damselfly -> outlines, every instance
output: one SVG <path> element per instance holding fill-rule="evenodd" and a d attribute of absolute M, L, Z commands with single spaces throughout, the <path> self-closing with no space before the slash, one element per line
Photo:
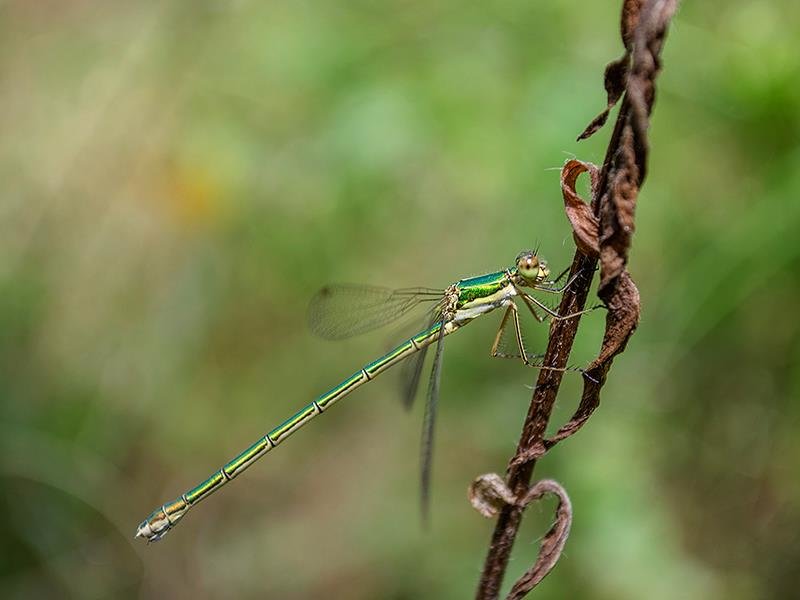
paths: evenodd
<path fill-rule="evenodd" d="M 443 290 L 420 288 L 396 289 L 344 285 L 324 287 L 312 300 L 309 311 L 309 322 L 313 332 L 327 339 L 340 339 L 371 330 L 396 320 L 416 307 L 428 305 L 428 326 L 379 358 L 361 368 L 336 386 L 321 395 L 257 441 L 200 484 L 157 509 L 139 525 L 135 536 L 151 541 L 159 540 L 183 518 L 189 509 L 234 478 L 316 416 L 326 411 L 338 401 L 400 361 L 415 356 L 406 363 L 407 375 L 403 398 L 409 406 L 415 396 L 428 347 L 437 344 L 428 386 L 423 428 L 421 480 L 423 515 L 427 512 L 430 483 L 432 443 L 442 361 L 443 339 L 475 319 L 502 307 L 505 311 L 491 350 L 491 356 L 518 358 L 526 365 L 544 369 L 554 368 L 537 362 L 541 355 L 530 355 L 525 350 L 516 299 L 520 299 L 538 322 L 573 318 L 592 309 L 561 315 L 530 294 L 526 289 L 557 294 L 567 289 L 580 274 L 574 274 L 563 286 L 557 287 L 560 279 L 548 280 L 550 272 L 544 260 L 539 258 L 536 251 L 523 251 L 517 257 L 513 267 L 484 275 L 460 280 Z M 511 354 L 502 349 L 508 328 L 513 336 Z"/>

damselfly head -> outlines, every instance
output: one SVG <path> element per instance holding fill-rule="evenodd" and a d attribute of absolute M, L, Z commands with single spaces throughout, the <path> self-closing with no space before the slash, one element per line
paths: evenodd
<path fill-rule="evenodd" d="M 520 253 L 516 259 L 516 265 L 517 271 L 521 277 L 530 283 L 538 283 L 547 279 L 550 273 L 549 269 L 545 261 L 537 256 L 537 252 L 528 250 Z"/>

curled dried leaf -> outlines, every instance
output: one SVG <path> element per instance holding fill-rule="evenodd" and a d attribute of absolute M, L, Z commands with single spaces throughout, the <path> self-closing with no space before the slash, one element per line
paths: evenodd
<path fill-rule="evenodd" d="M 621 147 L 614 157 L 609 168 L 607 192 L 600 201 L 600 262 L 601 274 L 599 288 L 601 295 L 607 286 L 622 273 L 626 265 L 634 231 L 635 208 L 638 196 L 640 172 L 636 152 L 634 148 L 633 132 L 631 126 L 626 126 L 621 133 Z"/>
<path fill-rule="evenodd" d="M 604 77 L 604 84 L 607 94 L 607 107 L 597 115 L 587 126 L 581 134 L 577 137 L 577 142 L 588 138 L 601 129 L 606 122 L 611 110 L 616 104 L 624 92 L 626 87 L 625 83 L 628 73 L 630 61 L 630 52 L 626 50 L 625 54 L 618 59 L 609 63 L 606 67 Z"/>
<path fill-rule="evenodd" d="M 617 278 L 614 287 L 599 291 L 600 296 L 606 303 L 609 309 L 607 314 L 605 332 L 601 350 L 598 356 L 591 364 L 587 370 L 591 373 L 600 369 L 615 356 L 623 351 L 629 339 L 638 325 L 641 308 L 639 290 L 626 270 Z"/>
<path fill-rule="evenodd" d="M 512 505 L 524 510 L 532 501 L 540 499 L 549 493 L 558 499 L 554 523 L 542 539 L 536 561 L 516 582 L 507 596 L 507 600 L 518 600 L 524 597 L 549 574 L 559 560 L 570 531 L 573 513 L 570 499 L 564 488 L 557 481 L 546 479 L 538 482 L 529 488 L 525 494 L 517 498 L 504 480 L 497 473 L 483 474 L 475 479 L 469 489 L 469 498 L 472 505 L 484 516 L 495 517 L 503 505 Z"/>
<path fill-rule="evenodd" d="M 591 206 L 582 200 L 576 191 L 576 184 L 578 176 L 586 171 L 590 174 L 592 194 L 595 192 L 599 177 L 599 171 L 594 164 L 574 159 L 566 161 L 561 172 L 561 186 L 566 215 L 573 229 L 573 237 L 577 246 L 585 255 L 595 258 L 599 256 L 599 221 L 592 211 Z"/>
<path fill-rule="evenodd" d="M 501 508 L 507 504 L 515 504 L 516 498 L 503 479 L 498 475 L 494 473 L 490 473 L 479 476 L 475 479 L 470 486 L 468 492 L 468 497 L 471 504 L 479 513 L 488 518 L 492 518 L 496 516 Z"/>
<path fill-rule="evenodd" d="M 542 539 L 536 562 L 516 582 L 507 596 L 507 600 L 518 600 L 524 597 L 546 577 L 556 565 L 562 553 L 571 529 L 572 519 L 572 509 L 571 502 L 564 488 L 554 480 L 541 480 L 531 487 L 528 493 L 522 501 L 523 507 L 533 500 L 537 500 L 550 493 L 558 498 L 558 504 L 556 510 L 554 523 Z"/>
<path fill-rule="evenodd" d="M 644 0 L 625 0 L 621 13 L 620 32 L 625 49 L 625 53 L 618 59 L 607 64 L 604 74 L 604 85 L 607 95 L 607 107 L 593 119 L 577 139 L 579 141 L 590 137 L 606 123 L 611 110 L 617 103 L 629 86 L 627 79 L 631 66 L 631 58 L 633 51 L 635 38 Z"/>

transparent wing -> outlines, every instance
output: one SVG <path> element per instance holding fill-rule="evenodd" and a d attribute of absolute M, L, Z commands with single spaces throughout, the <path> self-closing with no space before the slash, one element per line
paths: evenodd
<path fill-rule="evenodd" d="M 532 362 L 544 356 L 543 354 L 535 354 L 531 352 L 526 343 L 526 337 L 523 332 L 522 322 L 520 322 L 519 336 L 517 333 L 515 322 L 515 313 L 509 308 L 502 320 L 491 351 L 493 357 L 499 358 L 527 360 L 530 365 L 534 366 Z"/>
<path fill-rule="evenodd" d="M 401 397 L 404 407 L 409 411 L 412 407 L 417 393 L 426 356 L 430 345 L 424 347 L 413 356 L 404 361 L 401 367 L 400 383 L 401 385 Z M 432 327 L 437 321 L 441 319 L 441 312 L 438 307 L 431 312 L 430 317 L 426 319 L 425 329 Z"/>
<path fill-rule="evenodd" d="M 311 300 L 308 311 L 308 324 L 313 333 L 325 339 L 339 340 L 370 331 L 397 320 L 419 306 L 432 304 L 441 300 L 443 291 L 426 288 L 409 288 L 397 289 L 349 284 L 336 284 L 323 287 Z"/>
<path fill-rule="evenodd" d="M 529 359 L 540 357 L 547 343 L 546 331 L 536 321 L 547 321 L 549 317 L 543 310 L 531 303 L 522 301 L 517 303 L 520 311 L 518 315 L 510 310 L 504 315 L 499 328 L 492 354 L 496 357 L 503 358 L 519 359 L 523 358 L 523 353 Z M 543 303 L 544 306 L 550 307 L 550 303 Z M 535 319 L 530 318 L 532 315 Z"/>
<path fill-rule="evenodd" d="M 522 358 L 519 346 L 519 342 L 517 338 L 513 321 L 513 316 L 510 312 L 502 320 L 498 334 L 498 338 L 494 352 L 494 356 L 501 358 L 505 358 L 518 359 Z"/>
<path fill-rule="evenodd" d="M 435 425 L 440 383 L 443 348 L 443 341 L 445 328 L 442 324 L 436 344 L 436 348 L 428 390 L 424 416 L 421 449 L 421 506 L 423 522 L 426 526 L 429 521 L 430 505 L 430 488 Z"/>

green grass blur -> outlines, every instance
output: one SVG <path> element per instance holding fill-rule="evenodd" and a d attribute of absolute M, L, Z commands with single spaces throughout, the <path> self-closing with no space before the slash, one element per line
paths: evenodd
<path fill-rule="evenodd" d="M 148 547 L 131 536 L 150 510 L 199 481 L 282 419 L 386 348 L 385 333 L 333 344 L 312 338 L 305 326 L 306 301 L 326 281 L 435 286 L 508 265 L 519 250 L 538 243 L 556 272 L 568 265 L 574 247 L 561 204 L 557 169 L 569 155 L 600 163 L 611 128 L 578 145 L 574 138 L 604 105 L 602 68 L 620 54 L 618 2 L 455 2 L 33 2 L 13 0 L 0 4 L 0 555 L 0 597 L 443 599 L 472 597 L 493 525 L 470 508 L 464 491 L 475 475 L 503 469 L 515 446 L 535 374 L 487 356 L 499 314 L 448 339 L 434 471 L 433 528 L 422 531 L 418 510 L 417 462 L 421 407 L 406 415 L 396 400 L 397 377 L 391 373 L 350 397 L 188 516 L 163 542 Z M 799 5 L 734 0 L 723 3 L 685 2 L 668 38 L 651 136 L 651 170 L 641 196 L 630 268 L 643 296 L 642 325 L 611 372 L 600 409 L 584 429 L 545 457 L 536 473 L 557 478 L 572 495 L 576 518 L 564 558 L 532 597 L 546 599 L 784 599 L 795 595 L 800 551 L 800 201 Z M 508 574 L 507 585 L 530 564 L 553 511 L 549 503 L 529 509 Z M 585 318 L 573 358 L 585 364 L 599 347 L 603 316 Z M 574 408 L 581 380 L 570 376 L 563 387 L 553 425 L 563 422 Z M 531 347 L 542 347 L 547 330 L 531 326 Z"/>

